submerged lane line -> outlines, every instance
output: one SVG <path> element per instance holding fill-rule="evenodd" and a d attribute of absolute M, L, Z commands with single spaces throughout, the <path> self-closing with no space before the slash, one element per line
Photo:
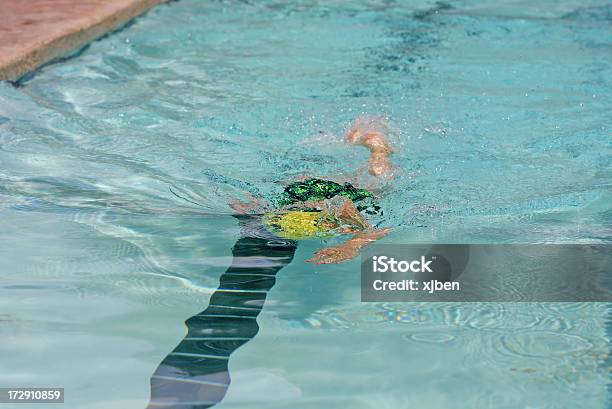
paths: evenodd
<path fill-rule="evenodd" d="M 164 406 L 198 409 L 213 406 L 222 401 L 231 382 L 228 367 L 230 355 L 237 349 L 251 340 L 257 333 L 259 329 L 257 318 L 262 309 L 268 292 L 275 284 L 276 273 L 292 261 L 298 243 L 284 239 L 282 246 L 269 237 L 248 235 L 238 239 L 232 249 L 233 260 L 231 266 L 219 278 L 219 287 L 210 298 L 208 308 L 184 321 L 189 331 L 186 336 L 164 359 L 151 377 L 151 398 L 148 409 Z M 251 267 L 245 267 L 244 260 L 247 256 L 275 260 L 273 265 L 258 265 L 254 262 Z M 238 216 L 241 226 L 254 222 L 260 224 L 260 218 L 243 216 Z M 226 356 L 212 355 L 199 353 L 204 351 L 226 354 Z M 238 283 L 232 282 L 240 275 L 246 279 Z M 238 286 L 242 289 L 227 289 L 226 286 Z M 245 273 L 236 274 L 238 268 Z M 255 281 L 248 277 L 259 277 Z M 206 336 L 212 333 L 220 336 Z"/>

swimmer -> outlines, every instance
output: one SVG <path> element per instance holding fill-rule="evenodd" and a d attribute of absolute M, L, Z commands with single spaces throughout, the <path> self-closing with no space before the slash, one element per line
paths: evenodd
<path fill-rule="evenodd" d="M 364 214 L 378 214 L 381 208 L 374 202 L 374 194 L 368 190 L 356 188 L 350 183 L 339 184 L 333 181 L 320 178 L 304 178 L 285 187 L 284 191 L 272 210 L 264 211 L 262 221 L 267 230 L 279 237 L 296 240 L 317 236 L 323 237 L 341 234 L 353 234 L 349 240 L 339 245 L 320 249 L 308 262 L 319 264 L 337 263 L 352 259 L 358 255 L 361 248 L 385 236 L 390 232 L 390 228 L 376 229 L 369 223 Z M 383 120 L 377 117 L 364 117 L 356 119 L 345 135 L 345 141 L 350 144 L 361 145 L 370 150 L 368 165 L 369 174 L 381 181 L 392 178 L 393 166 L 391 160 L 392 149 L 385 135 L 388 130 Z M 263 208 L 260 202 L 253 198 L 249 203 L 237 201 L 230 205 L 238 214 L 247 214 Z"/>
<path fill-rule="evenodd" d="M 161 362 L 151 377 L 151 397 L 147 409 L 189 408 L 209 408 L 222 401 L 230 385 L 229 360 L 234 351 L 251 340 L 259 330 L 257 318 L 263 307 L 268 293 L 276 282 L 277 273 L 291 262 L 297 248 L 297 239 L 338 234 L 354 234 L 346 243 L 318 251 L 310 261 L 317 263 L 336 263 L 354 258 L 362 247 L 388 234 L 389 229 L 375 229 L 363 215 L 381 212 L 371 192 L 348 183 L 340 184 L 329 180 L 314 178 L 305 178 L 287 186 L 273 209 L 263 212 L 261 203 L 253 198 L 250 203 L 236 202 L 231 205 L 243 233 L 232 248 L 232 263 L 219 279 L 219 287 L 212 295 L 206 309 L 186 320 L 187 333 L 183 339 Z M 385 125 L 377 118 L 357 119 L 346 135 L 346 142 L 364 146 L 370 150 L 369 173 L 381 180 L 392 176 L 391 149 L 385 137 Z"/>

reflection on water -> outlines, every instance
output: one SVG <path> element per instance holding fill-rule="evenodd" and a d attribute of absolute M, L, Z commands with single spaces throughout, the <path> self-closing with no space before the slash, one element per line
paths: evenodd
<path fill-rule="evenodd" d="M 231 381 L 228 369 L 228 362 L 231 354 L 238 348 L 251 340 L 257 333 L 259 328 L 256 319 L 262 309 L 268 292 L 275 284 L 277 272 L 290 263 L 297 247 L 297 242 L 279 239 L 274 236 L 259 233 L 241 237 L 232 248 L 233 260 L 229 268 L 221 275 L 219 287 L 211 297 L 208 308 L 187 320 L 188 334 L 178 345 L 161 363 L 151 378 L 151 399 L 148 409 L 176 407 L 198 409 L 210 407 L 220 402 L 225 395 Z M 260 222 L 256 217 L 246 216 L 239 216 L 244 233 L 257 231 L 246 227 Z"/>

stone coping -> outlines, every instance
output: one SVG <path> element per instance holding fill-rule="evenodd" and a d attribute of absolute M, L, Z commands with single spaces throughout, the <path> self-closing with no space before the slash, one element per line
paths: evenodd
<path fill-rule="evenodd" d="M 26 74 L 55 59 L 68 55 L 107 33 L 121 27 L 135 17 L 168 0 L 0 0 L 0 80 L 16 81 Z"/>

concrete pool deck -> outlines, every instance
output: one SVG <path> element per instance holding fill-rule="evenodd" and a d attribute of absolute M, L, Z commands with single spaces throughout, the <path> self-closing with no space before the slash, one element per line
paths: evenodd
<path fill-rule="evenodd" d="M 55 59 L 68 55 L 107 33 L 120 27 L 135 17 L 155 6 L 169 0 L 0 0 L 0 80 L 16 81 L 24 75 Z"/>

